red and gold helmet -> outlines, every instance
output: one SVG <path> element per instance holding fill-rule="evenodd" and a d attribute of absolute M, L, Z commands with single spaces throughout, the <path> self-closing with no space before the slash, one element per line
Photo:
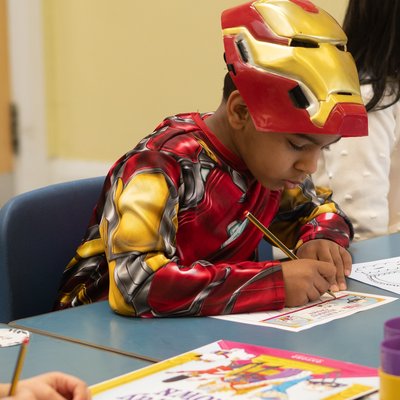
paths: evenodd
<path fill-rule="evenodd" d="M 247 105 L 256 128 L 261 131 L 271 132 L 333 134 L 344 136 L 367 136 L 367 115 L 360 94 L 359 82 L 354 60 L 346 49 L 347 37 L 333 17 L 307 0 L 257 0 L 226 10 L 222 14 L 222 26 L 224 39 L 225 57 L 229 72 L 237 88 Z"/>

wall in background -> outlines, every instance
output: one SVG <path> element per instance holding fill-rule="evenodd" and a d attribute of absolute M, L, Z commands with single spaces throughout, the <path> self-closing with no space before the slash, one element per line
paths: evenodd
<path fill-rule="evenodd" d="M 220 25 L 220 11 L 240 3 L 244 0 L 176 0 L 147 2 L 126 0 L 73 0 L 63 1 L 43 0 L 47 96 L 47 123 L 50 156 L 55 157 L 94 160 L 112 161 L 132 147 L 144 136 L 150 133 L 164 117 L 178 112 L 214 110 L 221 99 L 223 78 L 225 71 Z"/>
<path fill-rule="evenodd" d="M 223 48 L 220 27 L 220 14 L 223 9 L 243 3 L 243 0 L 178 0 L 143 2 L 128 0 L 70 0 L 66 1 L 46 0 L 7 0 L 9 25 L 12 98 L 18 107 L 20 152 L 14 161 L 15 171 L 7 182 L 0 175 L 0 188 L 3 194 L 6 185 L 15 189 L 13 195 L 52 183 L 105 174 L 114 160 L 132 147 L 145 135 L 151 132 L 163 117 L 179 112 L 194 111 L 207 111 L 215 109 L 220 101 L 225 68 L 222 57 Z M 315 0 L 316 4 L 326 9 L 340 22 L 343 17 L 348 0 Z"/>
<path fill-rule="evenodd" d="M 12 173 L 13 163 L 13 157 L 11 141 L 10 104 L 11 100 L 10 89 L 9 62 L 8 46 L 9 42 L 8 33 L 8 25 L 6 0 L 0 0 L 0 87 L 0 171 L 0 207 L 9 197 L 13 192 L 13 177 Z"/>
<path fill-rule="evenodd" d="M 125 0 L 73 0 L 63 1 L 43 0 L 46 79 L 47 128 L 50 156 L 56 158 L 104 161 L 113 161 L 133 146 L 144 136 L 151 132 L 164 117 L 178 112 L 214 110 L 220 101 L 222 90 L 222 81 L 225 71 L 220 26 L 220 14 L 223 9 L 243 3 L 243 0 L 176 0 L 148 2 Z M 347 0 L 320 0 L 315 2 L 341 21 Z"/>
<path fill-rule="evenodd" d="M 10 90 L 9 65 L 8 46 L 8 38 L 7 19 L 6 4 L 6 0 L 0 0 L 0 82 L 0 160 L 0 175 L 11 172 L 12 166 L 12 157 L 10 124 L 10 105 L 11 101 Z"/>

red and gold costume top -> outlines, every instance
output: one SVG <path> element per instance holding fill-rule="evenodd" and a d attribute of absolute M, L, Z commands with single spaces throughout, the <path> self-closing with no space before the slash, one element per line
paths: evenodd
<path fill-rule="evenodd" d="M 116 162 L 108 173 L 100 199 L 94 211 L 87 231 L 74 257 L 65 270 L 56 307 L 60 309 L 108 298 L 111 308 L 119 314 L 144 317 L 169 316 L 212 315 L 261 311 L 283 308 L 285 293 L 280 261 L 257 261 L 257 247 L 262 237 L 261 232 L 245 218 L 244 213 L 248 209 L 265 225 L 269 227 L 288 247 L 294 248 L 303 242 L 318 238 L 333 240 L 344 247 L 348 246 L 352 226 L 330 197 L 331 193 L 322 191 L 316 192 L 310 180 L 306 180 L 299 188 L 285 191 L 272 191 L 261 186 L 254 178 L 240 159 L 221 144 L 203 121 L 209 114 L 182 114 L 165 119 L 154 132 Z"/>

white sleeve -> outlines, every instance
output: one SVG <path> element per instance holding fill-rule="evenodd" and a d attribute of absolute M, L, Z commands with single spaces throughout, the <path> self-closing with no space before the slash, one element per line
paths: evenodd
<path fill-rule="evenodd" d="M 324 151 L 319 166 L 319 170 L 313 177 L 315 184 L 319 186 L 329 186 L 333 192 L 333 198 L 353 222 L 355 233 L 354 240 L 360 240 L 379 235 L 387 234 L 388 230 L 389 217 L 388 196 L 390 188 L 389 178 L 391 162 L 391 155 L 396 142 L 396 120 L 394 110 L 395 105 L 382 110 L 369 112 L 368 116 L 369 130 L 369 136 L 360 138 L 344 138 Z M 363 98 L 368 98 L 370 89 L 368 86 L 363 86 Z"/>
<path fill-rule="evenodd" d="M 388 197 L 389 201 L 389 233 L 400 232 L 400 102 L 398 102 L 395 107 L 395 111 L 394 115 L 397 120 L 396 130 L 395 132 L 396 136 L 396 140 L 391 156 L 390 186 L 389 195 Z"/>

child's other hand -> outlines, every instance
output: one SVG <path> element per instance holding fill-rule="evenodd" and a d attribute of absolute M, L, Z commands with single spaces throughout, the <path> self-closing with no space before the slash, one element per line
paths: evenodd
<path fill-rule="evenodd" d="M 347 288 L 345 277 L 350 275 L 352 266 L 352 259 L 350 253 L 344 248 L 331 240 L 317 239 L 315 240 L 311 240 L 305 243 L 297 250 L 296 254 L 300 259 L 309 258 L 323 261 L 331 263 L 336 266 L 336 280 L 330 288 L 333 291 L 346 290 Z"/>
<path fill-rule="evenodd" d="M 334 265 L 330 263 L 313 259 L 301 259 L 281 263 L 286 293 L 285 306 L 292 307 L 303 305 L 311 301 L 316 300 L 332 286 L 336 280 L 336 269 Z"/>
<path fill-rule="evenodd" d="M 86 384 L 81 380 L 73 376 L 59 372 L 50 372 L 27 379 L 21 381 L 17 383 L 15 396 L 7 397 L 3 399 L 22 400 L 60 400 L 64 399 L 79 400 L 90 400 L 91 396 L 90 392 Z"/>

